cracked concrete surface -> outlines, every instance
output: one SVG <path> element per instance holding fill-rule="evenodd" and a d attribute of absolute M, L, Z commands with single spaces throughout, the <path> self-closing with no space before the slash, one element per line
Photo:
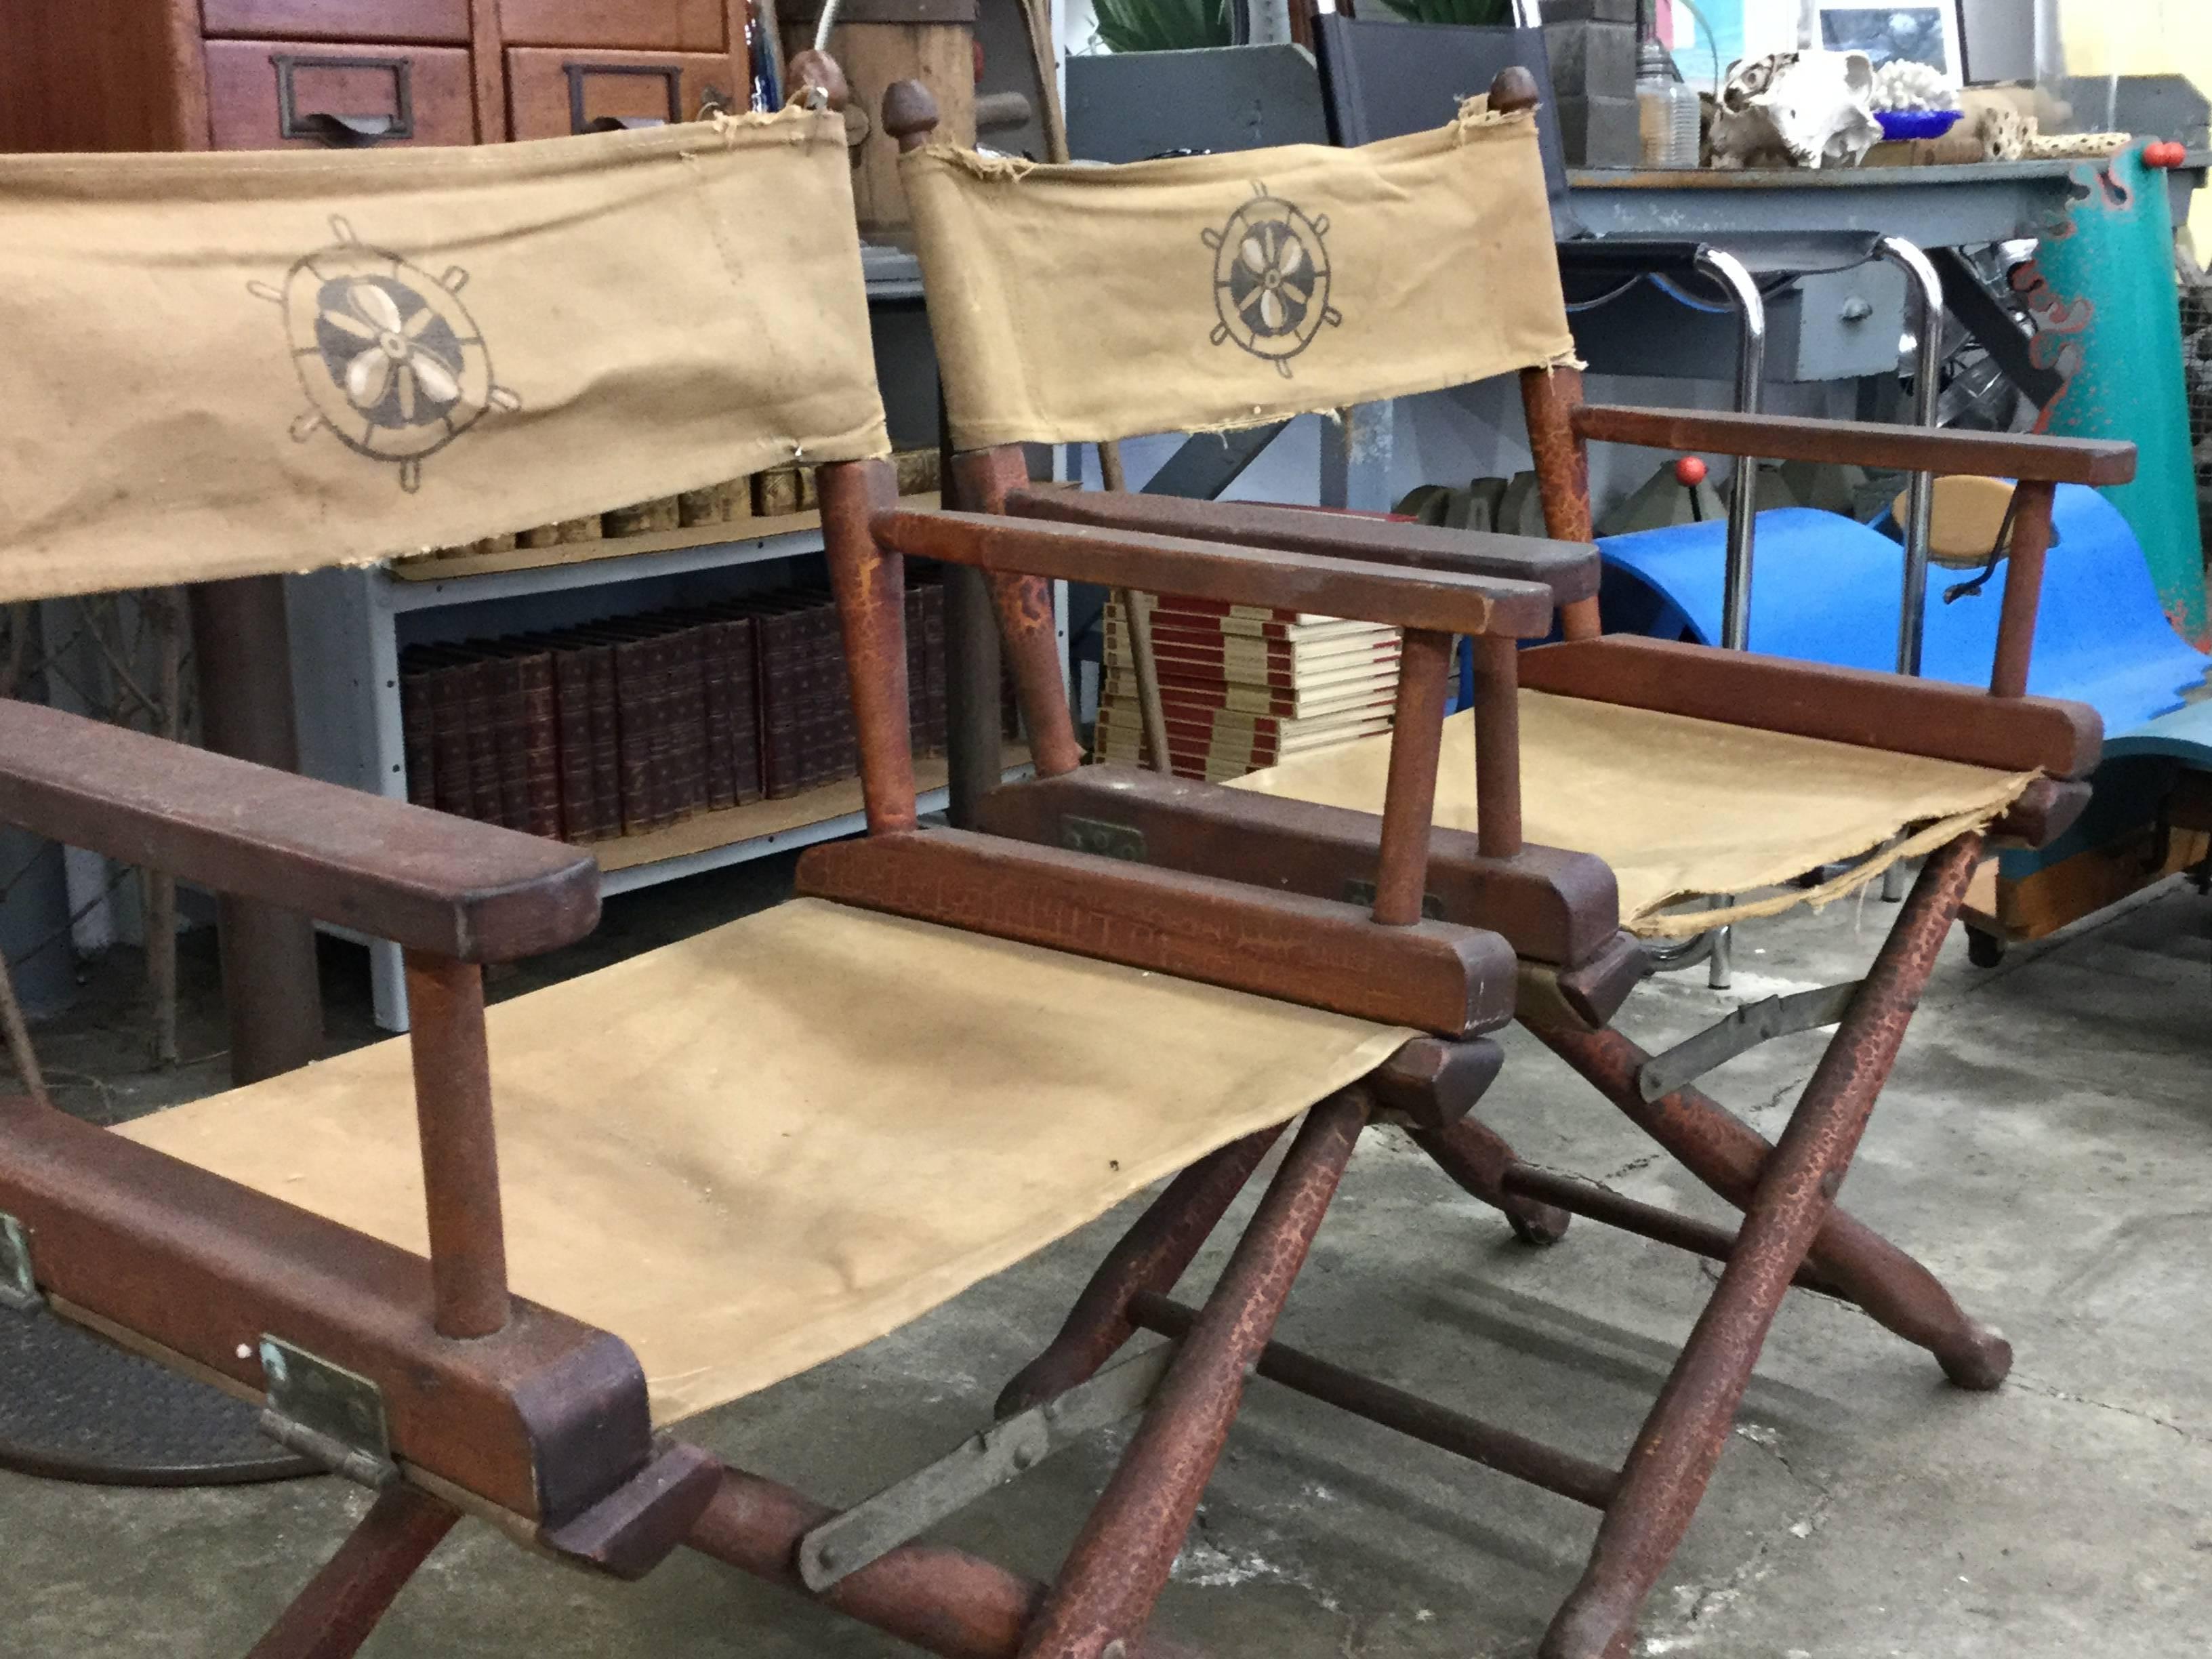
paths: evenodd
<path fill-rule="evenodd" d="M 1709 1659 L 2194 1659 L 2212 1626 L 2212 902 L 2171 885 L 2087 927 L 1980 972 L 1953 938 L 1844 1194 L 1847 1206 L 1930 1263 L 1965 1304 L 2013 1339 L 2020 1370 L 1991 1396 L 1950 1389 L 1929 1360 L 1847 1306 L 1800 1293 L 1785 1304 L 1698 1522 L 1642 1620 L 1639 1652 Z M 1219 1655 L 1270 1659 L 1525 1659 L 1579 1571 L 1595 1524 L 1589 1512 L 1256 1382 L 1161 1609 L 1160 1626 Z M 1528 1249 L 1391 1133 L 1364 1143 L 1282 1326 L 1287 1340 L 1590 1456 L 1617 1462 L 1711 1286 L 1707 1264 L 1580 1221 L 1555 1249 Z M 7 1651 L 49 1656 L 240 1654 L 336 1542 L 362 1499 L 331 1481 L 196 1493 L 104 1491 L 0 1476 L 0 1619 Z M 869 1348 L 697 1424 L 714 1449 L 836 1502 L 859 1498 L 984 1422 L 995 1387 L 1050 1332 L 1127 1209 Z M 563 1574 L 465 1523 L 405 1595 L 367 1654 L 872 1659 L 905 1650 L 775 1591 L 682 1558 L 634 1588 Z M 1528 1158 L 1717 1221 L 1729 1214 L 1538 1046 L 1518 1037 L 1483 1115 Z M 1123 1437 L 1101 1435 L 949 1524 L 943 1534 L 1042 1576 L 1064 1550 Z M 1754 995 L 1859 972 L 1893 912 L 1873 901 L 1744 929 L 1738 986 Z M 593 960 L 702 925 L 773 893 L 772 871 L 617 900 Z M 1711 1079 L 1713 1091 L 1772 1135 L 1821 1049 L 1812 1033 L 1756 1050 Z M 1650 1047 L 1687 1035 L 1725 1006 L 1697 971 L 1645 986 L 1622 1024 Z M 123 1086 L 101 1097 L 120 1115 L 166 1092 Z"/>

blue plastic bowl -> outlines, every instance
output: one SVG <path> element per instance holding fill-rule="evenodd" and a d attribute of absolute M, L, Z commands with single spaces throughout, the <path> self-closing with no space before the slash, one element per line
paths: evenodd
<path fill-rule="evenodd" d="M 1957 110 L 1939 111 L 1881 112 L 1876 118 L 1886 139 L 1901 141 L 1936 138 L 1945 134 L 1961 119 L 1963 112 Z"/>

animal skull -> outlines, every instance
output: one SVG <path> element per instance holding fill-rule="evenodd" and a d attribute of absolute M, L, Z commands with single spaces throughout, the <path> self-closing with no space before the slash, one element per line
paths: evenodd
<path fill-rule="evenodd" d="M 1734 65 L 1718 99 L 1711 134 L 1716 167 L 1857 165 L 1881 134 L 1869 108 L 1875 80 L 1870 59 L 1862 52 L 1808 52 L 1775 54 Z"/>

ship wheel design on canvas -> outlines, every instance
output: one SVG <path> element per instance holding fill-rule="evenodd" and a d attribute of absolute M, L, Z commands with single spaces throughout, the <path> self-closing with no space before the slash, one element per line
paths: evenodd
<path fill-rule="evenodd" d="M 258 282 L 248 285 L 256 296 L 282 307 L 295 366 L 310 407 L 290 428 L 294 440 L 304 443 L 325 427 L 356 453 L 397 465 L 402 488 L 411 493 L 420 488 L 422 461 L 465 433 L 493 409 L 511 412 L 521 407 L 520 397 L 495 381 L 483 336 L 459 296 L 468 273 L 457 266 L 435 277 L 398 255 L 362 244 L 344 218 L 332 217 L 336 243 L 295 263 L 281 288 Z"/>
<path fill-rule="evenodd" d="M 1264 184 L 1254 182 L 1254 198 L 1239 207 L 1221 229 L 1202 232 L 1202 240 L 1215 254 L 1212 291 L 1218 320 L 1210 337 L 1215 346 L 1231 339 L 1246 352 L 1272 362 L 1285 379 L 1292 374 L 1289 362 L 1309 346 L 1324 325 L 1340 325 L 1343 315 L 1328 303 L 1331 274 L 1325 241 L 1329 222 L 1326 216 L 1310 219 L 1294 204 L 1269 195 Z"/>

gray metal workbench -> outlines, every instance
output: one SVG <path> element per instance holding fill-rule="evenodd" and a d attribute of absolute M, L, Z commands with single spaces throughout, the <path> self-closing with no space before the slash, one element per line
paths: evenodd
<path fill-rule="evenodd" d="M 1966 246 L 2036 236 L 2064 210 L 2077 161 L 2053 161 L 1880 168 L 1698 170 L 1576 170 L 1568 174 L 1572 211 L 1594 235 L 1676 238 L 1718 243 L 1747 254 L 1761 248 L 1783 255 L 1796 244 L 1812 264 L 1833 262 L 1821 257 L 1879 234 L 1899 235 L 1924 247 Z"/>

